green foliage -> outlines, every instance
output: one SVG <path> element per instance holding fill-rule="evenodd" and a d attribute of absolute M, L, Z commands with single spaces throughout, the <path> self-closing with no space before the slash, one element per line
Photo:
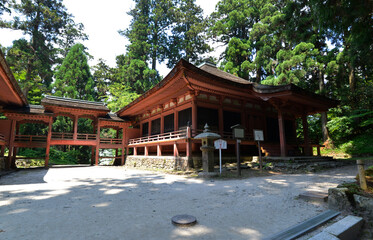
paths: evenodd
<path fill-rule="evenodd" d="M 83 33 L 84 27 L 82 24 L 75 24 L 72 15 L 68 13 L 61 0 L 43 0 L 39 1 L 31 0 L 23 0 L 21 1 L 0 1 L 0 16 L 3 11 L 11 12 L 11 18 L 9 21 L 0 19 L 0 28 L 6 28 L 21 31 L 31 39 L 29 40 L 21 39 L 14 41 L 13 45 L 7 53 L 7 60 L 9 64 L 14 72 L 15 77 L 18 81 L 25 95 L 31 104 L 40 104 L 41 99 L 43 94 L 50 91 L 50 85 L 53 81 L 54 69 L 55 64 L 61 62 L 60 53 L 65 57 L 68 48 L 72 46 L 77 39 L 87 39 L 87 35 Z"/>
<path fill-rule="evenodd" d="M 203 10 L 195 4 L 195 0 L 181 0 L 176 2 L 175 8 L 172 12 L 172 20 L 174 21 L 174 25 L 171 30 L 172 34 L 168 37 L 167 48 L 168 48 L 164 57 L 168 59 L 167 66 L 171 68 L 182 58 L 193 63 L 197 63 L 202 61 L 202 55 L 212 50 L 207 41 L 205 30 L 207 26 L 207 22 L 203 15 Z M 166 59 L 160 58 L 161 62 Z"/>
<path fill-rule="evenodd" d="M 111 96 L 106 98 L 106 100 L 108 103 L 108 107 L 111 111 L 115 112 L 127 105 L 140 96 L 140 95 L 135 92 L 131 91 L 132 90 L 128 87 L 122 84 L 118 83 L 114 83 L 109 86 L 109 89 Z"/>
<path fill-rule="evenodd" d="M 107 98 L 108 93 L 109 91 L 109 87 L 112 83 L 114 79 L 114 69 L 110 68 L 105 62 L 103 59 L 99 59 L 99 61 L 96 65 L 92 67 L 93 72 L 94 70 L 93 76 L 93 80 L 94 78 L 96 88 L 97 100 L 101 101 Z"/>
<path fill-rule="evenodd" d="M 46 91 L 45 86 L 41 83 L 43 82 L 38 70 L 41 66 L 44 63 L 38 59 L 35 59 L 31 44 L 25 39 L 14 40 L 13 45 L 7 51 L 7 55 L 6 59 L 15 77 L 28 100 L 30 104 L 40 104 L 42 96 L 42 92 Z"/>
<path fill-rule="evenodd" d="M 87 100 L 94 101 L 96 96 L 94 89 L 94 83 L 93 78 L 90 72 L 90 69 L 88 64 L 87 55 L 85 48 L 82 44 L 77 44 L 72 47 L 64 60 L 62 64 L 58 69 L 56 73 L 56 80 L 53 85 L 54 95 L 61 97 L 67 97 L 77 99 L 82 99 Z"/>
<path fill-rule="evenodd" d="M 62 132 L 69 133 L 73 132 L 73 122 L 71 118 L 64 116 L 58 116 L 54 118 L 52 126 L 52 131 L 55 132 Z"/>
<path fill-rule="evenodd" d="M 77 164 L 78 163 L 79 155 L 80 155 L 79 150 L 74 150 L 66 151 L 66 152 L 58 150 L 54 148 L 51 148 L 50 151 L 50 164 L 65 165 L 73 164 Z"/>
<path fill-rule="evenodd" d="M 35 157 L 36 158 L 45 158 L 45 148 L 20 148 L 18 154 L 20 156 L 21 156 L 29 158 Z"/>

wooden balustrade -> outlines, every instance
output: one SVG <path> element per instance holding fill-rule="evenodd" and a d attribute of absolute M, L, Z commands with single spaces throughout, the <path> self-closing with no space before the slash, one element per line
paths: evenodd
<path fill-rule="evenodd" d="M 159 134 L 148 136 L 138 138 L 130 139 L 129 142 L 130 146 L 132 144 L 137 144 L 153 142 L 161 141 L 166 140 L 175 140 L 185 138 L 187 137 L 187 129 L 184 129 L 176 131 L 160 134 Z"/>
<path fill-rule="evenodd" d="M 4 135 L 0 134 L 0 141 L 1 141 L 5 142 L 5 138 Z"/>
<path fill-rule="evenodd" d="M 69 133 L 57 132 L 52 132 L 52 134 L 51 138 L 53 139 L 57 139 L 62 140 L 60 139 L 72 140 L 73 138 L 73 133 Z"/>
<path fill-rule="evenodd" d="M 46 142 L 47 138 L 47 136 L 37 135 L 16 135 L 15 138 L 15 142 Z"/>
<path fill-rule="evenodd" d="M 96 134 L 86 134 L 78 133 L 77 135 L 77 139 L 80 140 L 96 140 Z"/>
<path fill-rule="evenodd" d="M 103 144 L 122 144 L 122 139 L 106 138 L 100 138 L 100 143 Z"/>

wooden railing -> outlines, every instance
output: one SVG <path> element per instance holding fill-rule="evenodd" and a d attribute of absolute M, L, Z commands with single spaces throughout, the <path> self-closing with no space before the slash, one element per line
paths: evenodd
<path fill-rule="evenodd" d="M 47 136 L 37 135 L 16 135 L 15 138 L 15 142 L 46 142 L 47 138 Z"/>
<path fill-rule="evenodd" d="M 100 138 L 100 143 L 103 144 L 122 144 L 122 139 L 106 138 Z"/>
<path fill-rule="evenodd" d="M 51 138 L 54 139 L 64 140 L 64 139 L 68 140 L 72 140 L 73 138 L 73 133 L 69 133 L 57 132 L 52 132 L 52 134 Z"/>
<path fill-rule="evenodd" d="M 80 140 L 96 140 L 96 134 L 86 134 L 78 133 L 77 135 L 77 139 Z"/>
<path fill-rule="evenodd" d="M 73 140 L 74 134 L 72 133 L 68 133 L 52 132 L 52 134 L 51 138 L 55 140 Z M 78 133 L 77 136 L 77 140 L 87 140 L 92 141 L 96 140 L 96 134 L 92 134 Z"/>
<path fill-rule="evenodd" d="M 233 133 L 231 132 L 223 132 L 222 136 L 221 134 L 222 139 L 231 140 L 229 139 L 234 139 L 233 137 Z M 253 134 L 251 133 L 245 132 L 245 136 L 244 140 L 254 141 Z M 202 129 L 198 129 L 196 130 L 192 130 L 192 137 L 194 137 L 199 134 L 203 132 L 203 130 Z M 216 133 L 220 135 L 220 132 L 218 131 L 212 131 L 210 132 Z"/>
<path fill-rule="evenodd" d="M 153 142 L 161 141 L 166 140 L 175 140 L 185 138 L 187 137 L 187 129 L 182 129 L 184 130 L 180 130 L 166 133 L 154 135 L 131 139 L 129 140 L 129 144 L 137 144 Z"/>
<path fill-rule="evenodd" d="M 5 138 L 4 135 L 0 134 L 0 141 L 1 141 L 5 142 Z"/>

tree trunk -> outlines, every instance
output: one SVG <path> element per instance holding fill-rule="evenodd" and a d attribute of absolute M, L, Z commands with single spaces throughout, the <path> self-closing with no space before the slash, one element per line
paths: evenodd
<path fill-rule="evenodd" d="M 349 72 L 349 81 L 350 95 L 351 107 L 354 109 L 356 105 L 356 98 L 355 94 L 356 86 L 356 80 L 354 74 L 354 68 L 351 63 L 348 64 Z"/>
<path fill-rule="evenodd" d="M 332 142 L 329 135 L 329 132 L 326 125 L 327 125 L 327 114 L 326 112 L 322 112 L 321 115 L 321 125 L 322 129 L 323 143 Z M 319 86 L 320 94 L 325 95 L 325 88 L 324 75 L 322 71 L 321 70 L 318 72 L 319 78 Z"/>

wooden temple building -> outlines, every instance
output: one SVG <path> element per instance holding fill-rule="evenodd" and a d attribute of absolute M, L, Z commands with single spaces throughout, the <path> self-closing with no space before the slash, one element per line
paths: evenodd
<path fill-rule="evenodd" d="M 280 86 L 272 86 L 256 84 L 220 70 L 214 64 L 206 63 L 197 67 L 181 59 L 171 72 L 157 85 L 121 110 L 117 112 L 118 116 L 130 119 L 133 130 L 137 129 L 137 133 L 132 133 L 125 147 L 133 149 L 131 159 L 139 155 L 142 159 L 147 156 L 172 156 L 181 159 L 181 165 L 193 166 L 193 158 L 200 156 L 200 141 L 193 138 L 196 134 L 201 133 L 206 122 L 213 131 L 221 135 L 228 143 L 226 154 L 235 154 L 235 141 L 232 136 L 232 126 L 239 124 L 245 128 L 245 137 L 241 142 L 242 153 L 251 156 L 259 154 L 253 136 L 253 129 L 263 130 L 265 140 L 261 145 L 261 151 L 268 156 L 279 156 L 312 155 L 312 148 L 317 147 L 319 155 L 320 145 L 311 143 L 308 132 L 307 116 L 315 113 L 326 112 L 329 108 L 337 106 L 338 102 L 322 96 L 308 92 L 292 84 Z M 298 118 L 302 120 L 303 126 L 304 142 L 299 142 L 296 137 L 296 122 Z M 147 157 L 154 161 L 155 157 Z"/>
<path fill-rule="evenodd" d="M 214 64 L 206 63 L 198 67 L 181 59 L 167 76 L 158 84 L 134 101 L 116 113 L 110 113 L 109 109 L 102 103 L 46 96 L 38 106 L 29 104 L 20 90 L 2 55 L 0 55 L 0 97 L 1 111 L 7 120 L 0 120 L 0 131 L 1 157 L 6 146 L 10 151 L 6 162 L 6 167 L 14 166 L 17 147 L 46 148 L 45 166 L 48 166 L 50 145 L 75 145 L 92 147 L 92 164 L 99 164 L 99 149 L 121 149 L 121 156 L 116 156 L 122 166 L 126 162 L 137 163 L 168 162 L 175 168 L 184 169 L 195 166 L 200 155 L 200 141 L 195 140 L 194 136 L 202 131 L 203 126 L 207 123 L 213 131 L 221 135 L 228 143 L 227 155 L 235 156 L 235 141 L 232 137 L 231 126 L 239 124 L 245 128 L 245 136 L 241 143 L 243 155 L 253 156 L 258 154 L 257 145 L 253 138 L 253 129 L 264 130 L 264 140 L 261 144 L 261 151 L 268 156 L 312 155 L 312 147 L 320 147 L 320 145 L 311 143 L 308 132 L 307 115 L 328 111 L 328 109 L 337 105 L 336 101 L 306 91 L 294 85 L 272 86 L 256 84 L 220 70 Z M 19 135 L 19 126 L 25 123 L 47 124 L 48 130 L 45 135 Z M 52 123 L 57 116 L 65 116 L 73 120 L 73 132 L 52 132 Z M 92 133 L 81 133 L 78 128 L 79 118 L 87 118 L 92 120 L 93 129 Z M 101 128 L 112 128 L 117 130 L 117 138 L 103 138 L 100 134 Z M 304 142 L 299 142 L 296 137 L 296 119 L 302 119 Z"/>

